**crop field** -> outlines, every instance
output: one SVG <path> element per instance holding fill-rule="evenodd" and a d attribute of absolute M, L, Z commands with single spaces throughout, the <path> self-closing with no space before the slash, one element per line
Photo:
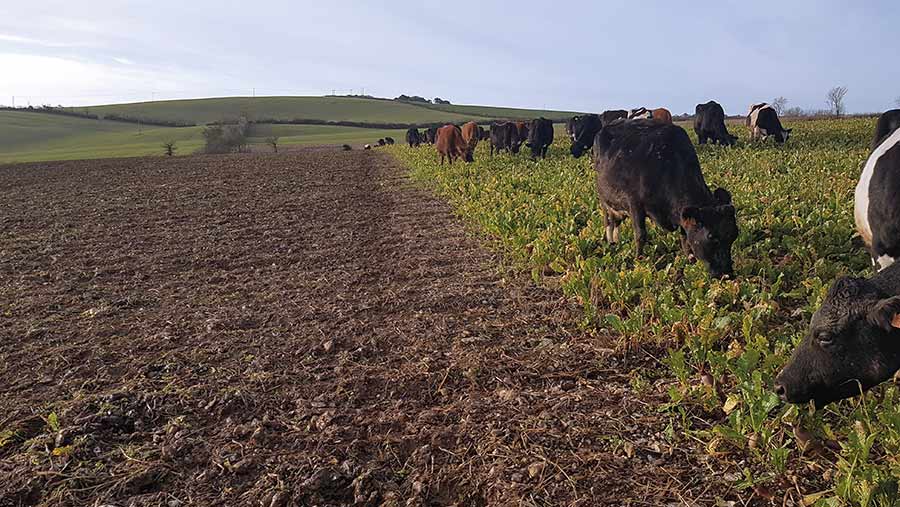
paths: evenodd
<path fill-rule="evenodd" d="M 441 165 L 434 149 L 393 148 L 393 153 L 410 168 L 412 177 L 442 195 L 469 226 L 491 241 L 513 267 L 529 272 L 538 284 L 561 292 L 582 309 L 579 319 L 584 328 L 613 336 L 619 349 L 650 351 L 666 372 L 659 377 L 632 370 L 632 388 L 666 398 L 654 408 L 666 415 L 665 436 L 672 447 L 699 445 L 711 461 L 700 473 L 728 469 L 726 477 L 746 501 L 792 505 L 897 505 L 900 470 L 900 392 L 890 382 L 857 399 L 841 402 L 819 411 L 781 404 L 771 389 L 773 379 L 798 342 L 831 283 L 841 274 L 871 275 L 870 262 L 853 225 L 853 193 L 874 130 L 874 120 L 850 119 L 794 122 L 794 134 L 785 146 L 750 143 L 747 128 L 733 124 L 729 128 L 742 138 L 738 147 L 697 146 L 697 151 L 708 184 L 730 189 L 736 202 L 740 235 L 734 246 L 736 278 L 732 280 L 711 280 L 702 265 L 689 262 L 680 252 L 677 236 L 651 226 L 648 246 L 642 258 L 636 260 L 629 220 L 620 244 L 607 245 L 589 157 L 576 160 L 569 155 L 567 142 L 558 136 L 547 161 L 532 162 L 523 155 L 489 157 L 486 145 L 479 146 L 474 164 Z"/>

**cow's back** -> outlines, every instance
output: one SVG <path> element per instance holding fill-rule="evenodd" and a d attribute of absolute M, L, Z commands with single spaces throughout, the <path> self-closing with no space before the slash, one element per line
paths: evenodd
<path fill-rule="evenodd" d="M 900 127 L 900 109 L 888 110 L 880 116 L 877 122 L 874 137 L 872 142 L 871 149 L 874 150 L 889 136 Z"/>

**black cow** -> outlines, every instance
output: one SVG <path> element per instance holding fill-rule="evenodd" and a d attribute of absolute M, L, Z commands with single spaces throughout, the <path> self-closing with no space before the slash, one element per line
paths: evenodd
<path fill-rule="evenodd" d="M 537 157 L 546 158 L 547 152 L 549 147 L 553 142 L 554 135 L 553 122 L 542 117 L 532 121 L 527 141 L 526 146 L 530 148 L 532 153 L 532 159 L 536 159 Z"/>
<path fill-rule="evenodd" d="M 488 130 L 483 127 L 479 125 L 478 128 L 478 135 L 479 141 L 489 140 L 490 138 L 489 130 Z"/>
<path fill-rule="evenodd" d="M 625 110 L 608 110 L 603 112 L 600 116 L 603 127 L 604 126 L 608 125 L 617 120 L 622 119 L 627 119 L 629 112 Z"/>
<path fill-rule="evenodd" d="M 577 115 L 572 117 L 566 121 L 566 125 L 565 127 L 567 136 L 575 140 L 575 128 L 580 118 L 581 117 Z"/>
<path fill-rule="evenodd" d="M 680 229 L 685 254 L 692 254 L 706 264 L 712 276 L 719 277 L 732 274 L 731 246 L 739 234 L 730 193 L 720 188 L 713 192 L 707 186 L 694 148 L 686 132 L 678 126 L 647 120 L 617 121 L 604 127 L 595 138 L 594 148 L 598 198 L 605 211 L 607 241 L 613 243 L 618 242 L 618 226 L 629 215 L 634 224 L 637 256 L 641 255 L 647 236 L 645 220 L 647 216 L 665 230 L 672 231 Z"/>
<path fill-rule="evenodd" d="M 710 101 L 705 104 L 698 104 L 695 109 L 694 129 L 698 138 L 699 144 L 706 144 L 707 140 L 723 145 L 733 145 L 737 141 L 737 137 L 730 134 L 727 130 L 725 124 L 725 114 L 721 105 L 714 101 Z"/>
<path fill-rule="evenodd" d="M 378 146 L 385 146 L 386 144 L 386 142 L 384 138 L 382 138 L 377 141 Z"/>
<path fill-rule="evenodd" d="M 900 127 L 900 109 L 888 110 L 880 116 L 877 123 L 875 135 L 872 144 L 871 149 L 874 150 L 880 145 L 883 140 Z"/>
<path fill-rule="evenodd" d="M 819 408 L 838 400 L 854 396 L 891 378 L 900 368 L 900 279 L 900 265 L 893 265 L 868 279 L 848 277 L 839 278 L 830 289 L 823 304 L 812 317 L 807 333 L 775 380 L 775 391 L 784 401 L 803 405 L 812 399 Z"/>
<path fill-rule="evenodd" d="M 519 154 L 520 143 L 518 129 L 515 123 L 508 122 L 502 123 L 495 123 L 490 126 L 490 140 L 491 146 L 490 151 L 492 157 L 495 152 L 499 153 L 502 149 L 513 154 Z"/>
<path fill-rule="evenodd" d="M 406 136 L 406 140 L 410 148 L 411 147 L 419 147 L 422 141 L 421 135 L 417 128 L 411 128 L 407 130 Z"/>
<path fill-rule="evenodd" d="M 583 153 L 592 147 L 596 134 L 600 131 L 603 126 L 602 118 L 595 114 L 581 115 L 573 128 L 573 142 L 570 151 L 575 158 L 579 158 Z"/>
<path fill-rule="evenodd" d="M 426 130 L 425 135 L 425 141 L 429 144 L 435 144 L 436 141 L 438 128 L 433 127 Z"/>
<path fill-rule="evenodd" d="M 751 106 L 749 117 L 749 126 L 751 130 L 751 139 L 756 140 L 760 139 L 765 140 L 769 137 L 774 137 L 777 144 L 783 144 L 788 138 L 793 129 L 784 129 L 782 125 L 775 109 L 769 105 L 764 103 Z"/>
<path fill-rule="evenodd" d="M 388 145 L 392 145 L 395 144 L 395 140 L 391 137 L 386 137 L 385 139 L 385 143 Z"/>
<path fill-rule="evenodd" d="M 880 141 L 867 159 L 855 192 L 855 203 L 854 216 L 857 229 L 871 255 L 873 262 L 877 269 L 885 269 L 900 258 L 900 129 L 896 129 Z M 891 117 L 895 117 L 894 111 L 889 111 L 879 119 L 878 126 L 882 127 L 891 122 Z M 882 131 L 876 130 L 876 138 L 881 136 Z"/>
<path fill-rule="evenodd" d="M 351 145 L 346 144 L 342 145 L 342 150 L 345 151 L 352 151 L 352 147 L 350 146 Z"/>

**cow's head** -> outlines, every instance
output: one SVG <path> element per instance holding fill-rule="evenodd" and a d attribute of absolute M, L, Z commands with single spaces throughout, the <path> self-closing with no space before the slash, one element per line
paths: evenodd
<path fill-rule="evenodd" d="M 776 379 L 775 391 L 785 401 L 799 404 L 813 400 L 819 408 L 834 401 L 854 396 L 890 378 L 900 367 L 900 296 L 889 297 L 866 279 L 843 277 L 832 286 L 822 306 L 812 317 L 808 332 Z"/>
<path fill-rule="evenodd" d="M 787 141 L 792 131 L 792 129 L 783 129 L 780 133 L 776 135 L 776 139 L 779 143 L 783 143 Z"/>
<path fill-rule="evenodd" d="M 721 277 L 733 274 L 733 265 L 731 253 L 732 246 L 738 235 L 735 212 L 730 193 L 724 189 L 720 188 L 713 193 L 717 204 L 704 207 L 689 206 L 682 210 L 681 224 L 686 234 L 687 242 L 694 256 L 704 262 L 707 266 L 711 275 L 715 277 Z"/>

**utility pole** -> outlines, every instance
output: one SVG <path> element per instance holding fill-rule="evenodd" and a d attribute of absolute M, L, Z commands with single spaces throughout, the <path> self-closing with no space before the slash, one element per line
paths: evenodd
<path fill-rule="evenodd" d="M 12 99 L 12 106 L 14 110 L 16 106 L 15 105 L 15 97 L 13 94 Z"/>
<path fill-rule="evenodd" d="M 256 94 L 255 93 L 255 86 L 252 90 L 252 95 L 255 99 Z"/>

